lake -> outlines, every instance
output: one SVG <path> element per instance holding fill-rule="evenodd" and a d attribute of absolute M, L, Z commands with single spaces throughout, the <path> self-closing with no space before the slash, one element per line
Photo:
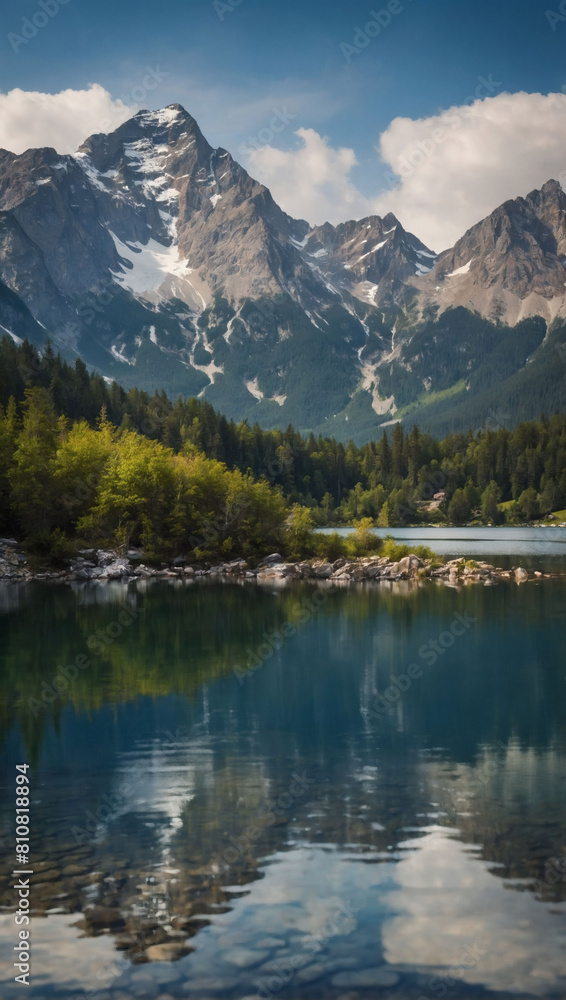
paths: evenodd
<path fill-rule="evenodd" d="M 498 557 L 499 564 L 506 567 L 520 558 L 527 568 L 556 569 L 559 565 L 558 560 L 566 557 L 566 528 L 555 526 L 531 528 L 519 527 L 498 527 L 482 526 L 472 527 L 420 526 L 408 527 L 376 528 L 373 532 L 383 538 L 388 536 L 411 545 L 426 545 L 441 555 L 455 558 L 460 556 L 492 560 Z M 318 529 L 325 534 L 334 531 L 345 536 L 353 532 L 352 527 Z"/>
<path fill-rule="evenodd" d="M 13 898 L 15 764 L 31 764 L 32 984 L 25 994 L 35 1000 L 158 998 L 414 998 L 564 998 L 566 982 L 566 758 L 565 580 L 542 580 L 521 586 L 508 582 L 459 590 L 432 583 L 369 584 L 337 590 L 298 583 L 285 589 L 234 583 L 118 583 L 4 588 L 0 595 L 2 778 L 0 825 L 2 844 L 0 941 L 9 964 L 16 941 Z M 1 997 L 22 996 L 8 970 Z M 59 665 L 68 667 L 66 681 L 55 682 Z"/>

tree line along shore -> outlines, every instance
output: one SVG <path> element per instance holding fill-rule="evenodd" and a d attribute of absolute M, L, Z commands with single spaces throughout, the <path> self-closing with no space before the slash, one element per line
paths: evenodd
<path fill-rule="evenodd" d="M 0 535 L 15 538 L 30 559 L 66 564 L 83 548 L 109 547 L 121 552 L 140 546 L 149 565 L 184 557 L 197 566 L 244 558 L 253 565 L 275 550 L 288 560 L 317 559 L 332 561 L 376 555 L 383 542 L 370 532 L 371 527 L 410 524 L 530 524 L 543 517 L 566 520 L 566 415 L 559 414 L 521 425 L 511 432 L 504 428 L 452 435 L 440 441 L 414 427 L 407 433 L 400 424 L 362 447 L 293 430 L 267 430 L 228 420 L 198 399 L 170 401 L 165 395 L 126 390 L 89 372 L 80 360 L 70 366 L 47 345 L 41 356 L 31 344 L 17 345 L 7 336 L 0 343 Z M 357 529 L 349 538 L 314 532 L 320 526 L 356 525 Z"/>

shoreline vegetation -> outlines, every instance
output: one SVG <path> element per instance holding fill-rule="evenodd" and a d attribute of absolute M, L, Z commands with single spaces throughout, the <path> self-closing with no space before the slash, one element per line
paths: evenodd
<path fill-rule="evenodd" d="M 20 584 L 39 582 L 76 584 L 160 580 L 190 583 L 219 580 L 243 583 L 286 585 L 298 580 L 319 584 L 343 585 L 365 583 L 396 583 L 410 581 L 420 584 L 431 581 L 454 587 L 475 583 L 491 586 L 502 580 L 509 580 L 519 584 L 542 579 L 560 579 L 566 577 L 566 573 L 528 571 L 522 567 L 507 569 L 482 561 L 461 557 L 443 561 L 426 547 L 400 544 L 390 537 L 383 539 L 372 536 L 379 543 L 370 555 L 356 555 L 356 551 L 363 547 L 361 537 L 365 529 L 358 527 L 348 547 L 343 548 L 351 554 L 332 558 L 314 558 L 286 560 L 278 553 L 272 553 L 259 561 L 240 558 L 211 565 L 191 565 L 183 556 L 164 563 L 148 563 L 142 550 L 138 549 L 123 553 L 107 549 L 83 549 L 64 567 L 32 567 L 14 539 L 0 539 L 0 584 Z M 339 536 L 325 536 L 344 542 Z"/>
<path fill-rule="evenodd" d="M 244 560 L 246 572 L 252 574 L 268 554 L 279 553 L 283 564 L 301 565 L 304 576 L 324 576 L 306 565 L 334 566 L 333 575 L 351 563 L 354 577 L 362 571 L 362 560 L 388 560 L 392 567 L 415 555 L 420 575 L 435 574 L 442 565 L 430 549 L 404 546 L 375 535 L 371 529 L 408 525 L 532 524 L 544 517 L 555 522 L 566 515 L 566 414 L 545 417 L 510 431 L 487 429 L 438 441 L 415 427 L 408 434 L 400 424 L 362 447 L 295 431 L 268 431 L 227 420 L 199 399 L 169 401 L 163 392 L 153 396 L 107 383 L 78 360 L 71 367 L 47 345 L 41 354 L 26 341 L 20 347 L 5 337 L 0 343 L 0 535 L 7 541 L 0 555 L 0 578 L 11 579 L 20 565 L 31 578 L 57 578 L 92 569 L 95 578 L 105 578 L 93 554 L 110 551 L 116 564 L 131 552 L 141 553 L 148 573 L 185 571 L 190 565 L 196 576 Z M 346 538 L 331 529 L 353 524 L 355 530 Z M 480 572 L 468 561 L 469 572 Z"/>

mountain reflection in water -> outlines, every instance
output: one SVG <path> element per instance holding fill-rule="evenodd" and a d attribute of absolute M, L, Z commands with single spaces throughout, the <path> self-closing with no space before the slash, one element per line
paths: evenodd
<path fill-rule="evenodd" d="M 32 764 L 34 971 L 29 996 L 68 998 L 95 988 L 98 1000 L 141 996 L 300 997 L 441 996 L 443 987 L 473 997 L 562 996 L 566 985 L 564 957 L 566 883 L 558 860 L 566 855 L 564 583 L 543 581 L 522 587 L 364 586 L 333 593 L 257 669 L 240 679 L 233 673 L 289 622 L 314 589 L 299 585 L 279 591 L 236 585 L 114 584 L 3 590 L 1 705 L 5 778 L 0 819 L 4 845 L 13 841 L 12 765 L 25 759 Z M 9 956 L 14 933 L 10 859 L 2 869 L 2 940 Z M 63 692 L 38 706 L 59 670 L 83 655 L 91 661 Z M 448 647 L 430 645 L 449 630 L 457 612 L 474 623 Z M 109 628 L 128 604 L 138 612 L 114 639 Z M 395 683 L 413 663 L 420 668 L 396 698 Z M 376 712 L 376 698 L 389 690 L 391 711 Z M 17 996 L 14 984 L 7 981 L 3 996 Z"/>

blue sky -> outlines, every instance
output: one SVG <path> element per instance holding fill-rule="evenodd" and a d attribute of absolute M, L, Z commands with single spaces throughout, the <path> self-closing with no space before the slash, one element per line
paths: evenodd
<path fill-rule="evenodd" d="M 287 0 L 283 3 L 242 0 L 230 10 L 230 0 L 216 8 L 212 0 L 160 0 L 68 0 L 34 37 L 14 51 L 8 33 L 19 34 L 23 18 L 33 18 L 43 1 L 55 5 L 58 0 L 4 0 L 0 92 L 15 89 L 53 93 L 99 83 L 115 98 L 134 104 L 148 66 L 167 75 L 142 103 L 154 108 L 178 101 L 194 114 L 212 144 L 225 146 L 246 163 L 240 146 L 267 126 L 275 109 L 294 116 L 269 143 L 282 151 L 297 148 L 297 128 L 316 130 L 334 148 L 345 146 L 355 151 L 357 162 L 348 175 L 365 198 L 383 188 L 386 169 L 375 150 L 380 136 L 396 117 L 419 119 L 465 103 L 474 93 L 480 76 L 493 83 L 495 92 L 560 93 L 565 82 L 566 19 L 557 22 L 553 31 L 545 12 L 559 9 L 559 0 L 482 0 L 466 4 L 450 0 L 398 0 L 389 23 L 358 52 L 345 57 L 343 46 L 354 44 L 355 32 L 388 6 L 384 1 L 340 3 L 317 0 Z"/>

